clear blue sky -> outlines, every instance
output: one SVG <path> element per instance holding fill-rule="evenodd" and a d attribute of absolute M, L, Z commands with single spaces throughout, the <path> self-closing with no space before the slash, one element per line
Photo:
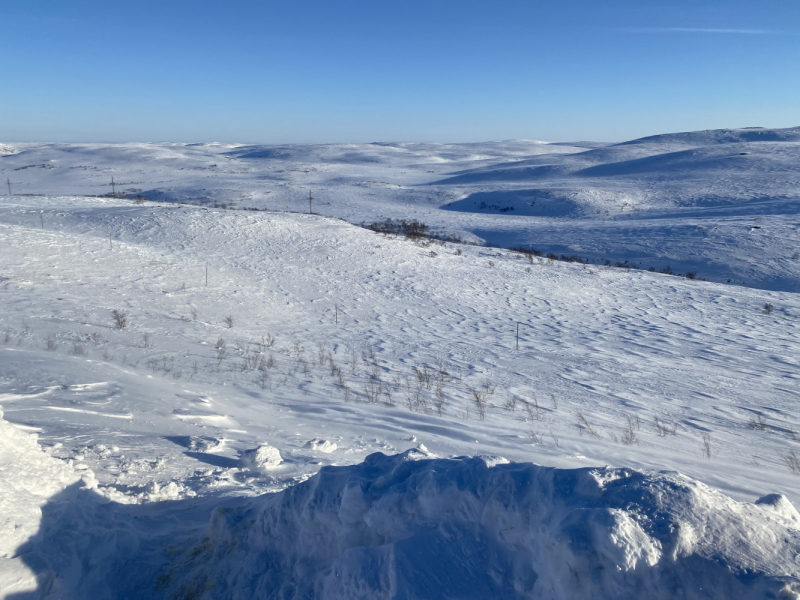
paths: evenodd
<path fill-rule="evenodd" d="M 477 141 L 518 138 L 562 141 L 584 139 L 615 141 L 670 131 L 749 126 L 782 127 L 800 125 L 800 0 L 548 0 L 425 0 L 262 0 L 147 0 L 131 2 L 83 0 L 0 0 L 0 141 L 225 141 L 258 142 Z"/>

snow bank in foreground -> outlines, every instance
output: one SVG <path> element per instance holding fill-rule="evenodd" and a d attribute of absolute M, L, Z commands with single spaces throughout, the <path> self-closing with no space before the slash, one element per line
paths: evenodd
<path fill-rule="evenodd" d="M 481 458 L 409 460 L 408 453 L 395 456 L 372 454 L 361 465 L 324 468 L 313 478 L 281 493 L 262 496 L 244 508 L 217 509 L 203 543 L 187 551 L 161 578 L 175 595 L 191 593 L 204 598 L 565 598 L 800 598 L 800 515 L 783 496 L 767 496 L 755 504 L 741 503 L 677 473 L 604 468 L 564 470 L 525 464 L 501 464 L 491 467 Z"/>
<path fill-rule="evenodd" d="M 81 480 L 69 464 L 46 455 L 33 437 L 0 420 L 0 598 L 219 598 L 510 599 L 800 598 L 800 515 L 784 496 L 768 495 L 753 504 L 738 502 L 680 474 L 605 468 L 558 469 L 483 457 L 451 459 L 432 459 L 423 446 L 393 457 L 375 453 L 356 466 L 326 467 L 310 479 L 280 493 L 245 499 L 162 502 L 138 506 L 121 504 L 96 493 L 76 493 L 96 485 L 91 475 Z M 280 454 L 266 444 L 250 452 L 253 466 L 271 464 Z M 210 526 L 196 526 L 209 518 L 205 506 L 214 503 Z"/>
<path fill-rule="evenodd" d="M 36 587 L 35 577 L 14 555 L 17 548 L 37 531 L 42 517 L 41 507 L 46 504 L 49 498 L 59 492 L 65 487 L 80 480 L 81 476 L 68 464 L 45 454 L 38 445 L 36 435 L 23 432 L 1 418 L 3 414 L 0 409 L 0 590 L 20 590 Z"/>

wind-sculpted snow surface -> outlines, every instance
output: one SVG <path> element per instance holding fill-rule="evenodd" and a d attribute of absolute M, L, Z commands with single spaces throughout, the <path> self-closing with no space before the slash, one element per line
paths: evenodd
<path fill-rule="evenodd" d="M 415 460 L 419 453 L 412 450 L 400 455 L 372 454 L 362 464 L 346 467 L 326 467 L 309 480 L 281 493 L 259 497 L 246 507 L 216 510 L 204 541 L 181 556 L 161 578 L 176 597 L 227 598 L 371 598 L 545 599 L 704 598 L 797 598 L 800 591 L 800 516 L 784 496 L 768 496 L 753 504 L 741 503 L 677 473 L 605 468 L 559 469 L 480 458 Z"/>

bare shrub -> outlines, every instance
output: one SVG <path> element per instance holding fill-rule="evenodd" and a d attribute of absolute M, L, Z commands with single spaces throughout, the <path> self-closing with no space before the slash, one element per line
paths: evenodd
<path fill-rule="evenodd" d="M 217 365 L 218 371 L 221 367 L 222 362 L 228 357 L 227 350 L 225 346 L 221 346 L 217 348 Z"/>
<path fill-rule="evenodd" d="M 489 260 L 488 265 L 490 268 L 494 267 L 494 262 Z"/>
<path fill-rule="evenodd" d="M 638 444 L 638 439 L 636 433 L 638 430 L 637 422 L 626 415 L 626 424 L 621 437 L 621 442 L 626 445 Z"/>
<path fill-rule="evenodd" d="M 91 332 L 93 333 L 86 334 L 86 340 L 87 342 L 91 342 L 95 344 L 100 344 L 102 340 L 101 334 L 98 332 Z"/>
<path fill-rule="evenodd" d="M 509 412 L 514 412 L 516 409 L 517 399 L 515 395 L 511 395 L 506 402 L 502 407 L 503 409 Z"/>
<path fill-rule="evenodd" d="M 532 430 L 527 430 L 527 435 L 532 445 L 533 444 L 537 444 L 541 443 L 541 439 L 539 435 L 534 431 Z"/>
<path fill-rule="evenodd" d="M 148 349 L 151 347 L 150 338 L 150 334 L 148 333 L 144 333 L 142 337 L 142 343 L 141 347 L 144 349 Z"/>
<path fill-rule="evenodd" d="M 228 329 L 232 329 L 234 325 L 234 320 L 233 316 L 229 316 L 231 315 L 225 317 L 224 321 L 225 325 Z"/>
<path fill-rule="evenodd" d="M 311 367 L 308 361 L 301 357 L 297 359 L 297 365 L 299 369 L 300 369 L 304 376 L 308 376 L 311 371 Z"/>
<path fill-rule="evenodd" d="M 328 363 L 329 371 L 330 375 L 336 377 L 341 375 L 341 370 L 335 363 L 333 358 L 329 353 L 328 358 Z"/>
<path fill-rule="evenodd" d="M 773 304 L 767 303 L 763 305 L 763 313 L 767 315 L 771 314 L 774 310 Z"/>
<path fill-rule="evenodd" d="M 276 364 L 276 361 L 273 355 L 269 354 L 266 358 L 262 358 L 260 365 L 261 370 L 265 371 L 269 371 L 275 368 Z"/>
<path fill-rule="evenodd" d="M 161 370 L 162 370 L 164 374 L 171 371 L 173 367 L 174 363 L 174 356 L 165 356 L 167 355 L 161 357 L 159 366 Z"/>
<path fill-rule="evenodd" d="M 748 426 L 752 429 L 760 431 L 767 431 L 767 422 L 765 416 L 759 412 L 749 421 Z"/>
<path fill-rule="evenodd" d="M 349 362 L 351 373 L 352 375 L 356 375 L 358 362 L 357 359 L 357 353 L 355 347 L 351 347 L 350 354 Z"/>
<path fill-rule="evenodd" d="M 272 391 L 272 385 L 269 373 L 265 370 L 262 370 L 260 376 L 259 381 L 262 391 L 268 388 Z"/>
<path fill-rule="evenodd" d="M 541 411 L 536 396 L 532 395 L 530 400 L 526 401 L 522 401 L 522 406 L 528 420 L 541 420 Z"/>
<path fill-rule="evenodd" d="M 437 386 L 434 391 L 433 403 L 438 415 L 441 417 L 444 411 L 444 407 L 446 400 L 446 395 L 444 391 L 444 386 Z"/>
<path fill-rule="evenodd" d="M 328 352 L 326 347 L 324 343 L 320 342 L 318 345 L 318 349 L 317 358 L 319 366 L 323 366 L 326 362 L 328 357 Z"/>
<path fill-rule="evenodd" d="M 373 403 L 378 403 L 383 387 L 381 382 L 374 379 L 370 378 L 367 382 L 364 387 L 364 393 L 366 398 L 368 402 Z"/>
<path fill-rule="evenodd" d="M 472 397 L 481 421 L 485 420 L 485 415 L 488 399 L 495 393 L 495 387 L 490 380 L 486 380 L 478 387 L 466 386 Z"/>
<path fill-rule="evenodd" d="M 677 424 L 670 425 L 656 416 L 654 418 L 654 426 L 657 432 L 660 437 L 664 437 L 668 434 L 676 435 L 677 428 Z"/>
<path fill-rule="evenodd" d="M 45 350 L 50 352 L 54 351 L 58 348 L 58 344 L 53 340 L 48 338 L 46 341 Z"/>
<path fill-rule="evenodd" d="M 800 475 L 800 456 L 799 458 L 793 449 L 788 454 L 783 457 L 783 460 L 791 472 L 795 475 Z"/>
<path fill-rule="evenodd" d="M 560 447 L 560 445 L 558 437 L 550 430 L 550 434 L 553 440 L 554 444 L 558 447 Z"/>
<path fill-rule="evenodd" d="M 456 249 L 454 253 L 457 256 L 461 256 L 462 254 L 462 250 L 460 249 Z"/>
<path fill-rule="evenodd" d="M 220 336 L 216 342 L 216 348 L 220 349 L 221 348 L 226 348 L 226 343 L 225 339 Z"/>
<path fill-rule="evenodd" d="M 591 426 L 588 421 L 583 414 L 579 410 L 576 415 L 578 421 L 578 425 L 579 431 L 582 434 L 584 430 L 588 433 L 593 437 L 597 439 L 601 439 L 601 437 Z"/>
<path fill-rule="evenodd" d="M 374 349 L 370 346 L 367 350 L 362 352 L 362 359 L 364 363 L 368 366 L 372 365 L 373 366 L 378 364 L 377 356 Z"/>
<path fill-rule="evenodd" d="M 127 326 L 127 316 L 124 312 L 114 309 L 111 313 L 115 328 L 119 330 L 124 330 Z"/>
<path fill-rule="evenodd" d="M 412 411 L 416 410 L 424 404 L 424 401 L 420 384 L 418 380 L 413 380 L 406 375 L 405 374 L 402 386 L 401 386 L 405 393 L 407 408 Z"/>
<path fill-rule="evenodd" d="M 267 348 L 273 348 L 275 344 L 276 341 L 274 336 L 268 334 L 262 338 L 262 344 Z"/>
<path fill-rule="evenodd" d="M 107 362 L 111 362 L 113 359 L 113 351 L 107 350 L 109 349 L 104 349 L 102 355 L 103 360 Z"/>
<path fill-rule="evenodd" d="M 702 449 L 701 447 L 702 455 L 709 459 L 710 459 L 712 454 L 711 443 L 711 438 L 710 434 L 703 434 L 702 437 Z"/>
<path fill-rule="evenodd" d="M 426 365 L 424 365 L 420 368 L 415 366 L 414 369 L 417 380 L 425 389 L 430 390 L 432 382 L 432 374 Z"/>
<path fill-rule="evenodd" d="M 81 345 L 77 343 L 76 342 L 70 350 L 69 349 L 69 354 L 75 356 L 81 356 L 85 354 L 85 348 Z"/>
<path fill-rule="evenodd" d="M 197 321 L 198 315 L 198 313 L 196 309 L 192 307 L 190 310 L 190 314 L 192 322 L 193 321 Z"/>

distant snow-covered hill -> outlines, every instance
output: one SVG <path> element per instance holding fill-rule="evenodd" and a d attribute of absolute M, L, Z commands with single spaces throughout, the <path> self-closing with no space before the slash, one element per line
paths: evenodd
<path fill-rule="evenodd" d="M 666 134 L 615 144 L 583 142 L 557 143 L 523 140 L 467 144 L 395 143 L 263 146 L 228 144 L 16 144 L 0 157 L 0 178 L 11 180 L 12 194 L 119 194 L 163 201 L 307 213 L 312 193 L 312 211 L 356 223 L 413 218 L 427 224 L 434 233 L 506 247 L 527 247 L 547 254 L 579 256 L 586 261 L 693 273 L 710 280 L 774 290 L 800 291 L 800 128 L 778 129 L 749 128 Z"/>

